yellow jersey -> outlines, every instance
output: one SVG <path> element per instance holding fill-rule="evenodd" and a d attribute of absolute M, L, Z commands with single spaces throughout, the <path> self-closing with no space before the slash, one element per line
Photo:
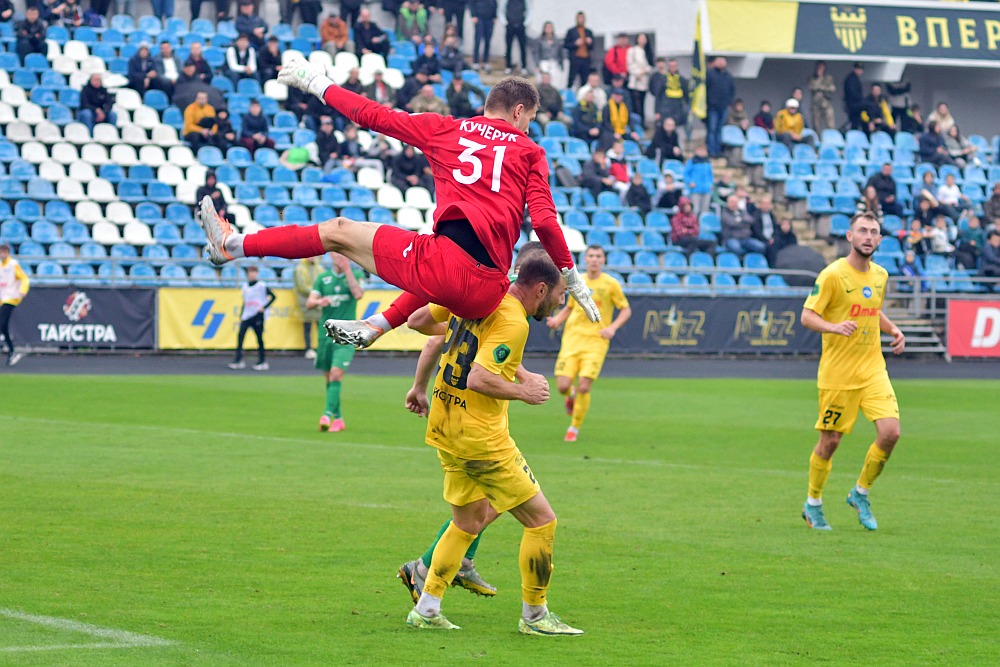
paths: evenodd
<path fill-rule="evenodd" d="M 622 310 L 630 305 L 619 282 L 608 274 L 603 273 L 593 280 L 585 274 L 582 276 L 589 289 L 600 312 L 601 318 L 600 322 L 591 322 L 581 307 L 571 298 L 567 304 L 570 314 L 565 324 L 562 340 L 563 349 L 578 349 L 602 346 L 606 350 L 610 344 L 609 340 L 602 337 L 600 331 L 610 325 L 613 319 L 615 309 Z"/>
<path fill-rule="evenodd" d="M 512 383 L 521 361 L 529 330 L 526 310 L 517 298 L 507 294 L 493 313 L 481 320 L 465 320 L 450 316 L 442 355 L 432 394 L 425 443 L 460 458 L 476 460 L 499 460 L 514 454 L 517 449 L 508 429 L 508 400 L 493 398 L 468 389 L 467 381 L 473 362 Z M 444 321 L 451 314 L 445 309 L 432 304 L 431 312 L 435 320 Z"/>
<path fill-rule="evenodd" d="M 880 315 L 888 279 L 887 270 L 872 262 L 867 272 L 858 271 L 842 258 L 828 265 L 819 275 L 810 295 L 803 306 L 815 312 L 828 322 L 835 323 L 851 320 L 857 323 L 858 329 L 849 337 L 836 334 L 822 334 L 822 352 L 818 372 L 818 386 L 822 389 L 854 389 L 866 386 L 880 374 L 887 371 L 881 348 Z"/>

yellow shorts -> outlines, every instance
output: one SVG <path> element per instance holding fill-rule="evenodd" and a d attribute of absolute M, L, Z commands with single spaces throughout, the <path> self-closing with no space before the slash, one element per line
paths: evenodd
<path fill-rule="evenodd" d="M 516 447 L 514 453 L 502 460 L 477 460 L 463 459 L 439 449 L 438 456 L 445 474 L 443 498 L 449 503 L 456 506 L 464 506 L 486 498 L 498 513 L 505 512 L 524 503 L 540 492 L 540 487 L 520 451 Z"/>
<path fill-rule="evenodd" d="M 572 350 L 561 349 L 557 358 L 555 366 L 555 375 L 572 378 L 581 377 L 596 380 L 600 375 L 607 353 L 607 348 L 601 347 L 594 348 L 579 348 Z"/>
<path fill-rule="evenodd" d="M 859 408 L 868 420 L 874 422 L 880 419 L 889 418 L 899 419 L 899 411 L 894 390 L 886 373 L 865 387 L 854 389 L 819 389 L 819 416 L 815 426 L 816 430 L 835 431 L 850 434 L 857 419 Z"/>

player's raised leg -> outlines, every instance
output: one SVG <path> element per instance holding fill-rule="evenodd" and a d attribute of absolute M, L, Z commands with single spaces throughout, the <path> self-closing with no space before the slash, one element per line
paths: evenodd
<path fill-rule="evenodd" d="M 451 522 L 450 517 L 440 528 L 434 541 L 423 555 L 417 559 L 403 564 L 400 568 L 397 575 L 410 593 L 415 604 L 418 600 L 428 574 L 435 548 Z M 451 585 L 461 587 L 477 595 L 491 597 L 496 595 L 496 587 L 485 581 L 478 572 L 475 566 L 474 560 L 485 526 L 479 533 L 467 550 L 462 560 L 462 564 Z"/>

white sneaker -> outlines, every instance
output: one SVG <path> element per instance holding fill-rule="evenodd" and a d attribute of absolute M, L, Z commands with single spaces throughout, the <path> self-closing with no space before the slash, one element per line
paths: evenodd
<path fill-rule="evenodd" d="M 309 349 L 305 351 L 304 357 L 311 360 L 315 359 L 317 355 L 316 351 L 313 349 Z"/>
<path fill-rule="evenodd" d="M 226 365 L 233 370 L 241 370 L 246 368 L 246 364 L 243 360 L 238 362 L 233 362 Z"/>
<path fill-rule="evenodd" d="M 9 356 L 7 362 L 7 366 L 13 366 L 17 364 L 24 357 L 23 353 L 16 352 L 12 352 Z"/>
<path fill-rule="evenodd" d="M 261 363 L 253 365 L 252 369 L 256 371 L 265 371 L 269 370 L 269 365 L 266 361 Z"/>
<path fill-rule="evenodd" d="M 345 345 L 352 345 L 360 349 L 366 348 L 373 344 L 384 332 L 380 329 L 362 320 L 339 320 L 329 319 L 324 324 L 328 336 L 338 344 Z"/>

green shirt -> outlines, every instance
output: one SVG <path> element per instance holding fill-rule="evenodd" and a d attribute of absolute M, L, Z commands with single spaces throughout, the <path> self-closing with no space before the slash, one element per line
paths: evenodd
<path fill-rule="evenodd" d="M 355 320 L 357 316 L 357 301 L 351 293 L 345 274 L 337 274 L 332 269 L 325 271 L 319 275 L 313 285 L 312 291 L 323 297 L 331 297 L 331 305 L 323 307 L 321 319 Z M 359 269 L 352 270 L 359 283 L 364 279 L 364 272 Z"/>

